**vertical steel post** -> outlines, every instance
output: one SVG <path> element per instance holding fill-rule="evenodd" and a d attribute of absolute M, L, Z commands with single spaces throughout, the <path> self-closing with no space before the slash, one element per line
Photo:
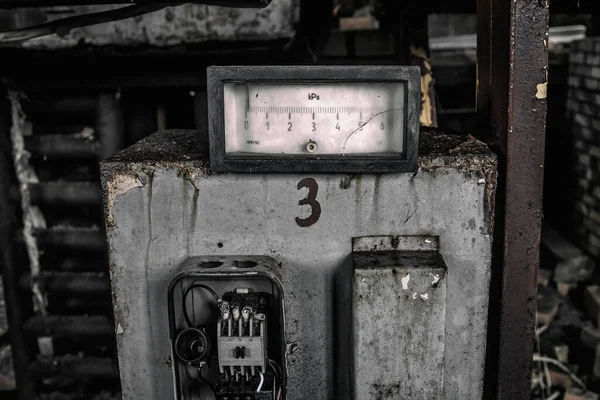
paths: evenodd
<path fill-rule="evenodd" d="M 123 114 L 126 126 L 124 146 L 130 146 L 149 135 L 157 130 L 156 109 L 151 93 L 144 91 L 140 93 L 131 91 L 133 92 L 125 93 L 123 97 L 126 101 Z"/>
<path fill-rule="evenodd" d="M 491 134 L 491 92 L 492 56 L 492 45 L 491 41 L 492 23 L 491 0 L 477 0 L 477 44 L 476 77 L 476 99 L 478 138 L 485 141 L 488 140 Z"/>
<path fill-rule="evenodd" d="M 490 127 L 492 141 L 497 138 L 502 158 L 499 182 L 504 182 L 504 187 L 499 187 L 501 201 L 497 202 L 499 208 L 496 238 L 503 241 L 497 258 L 499 262 L 494 270 L 493 285 L 498 285 L 499 300 L 497 304 L 491 299 L 490 310 L 496 309 L 498 315 L 491 314 L 491 319 L 497 319 L 498 324 L 491 323 L 489 338 L 488 375 L 494 375 L 498 382 L 488 381 L 487 393 L 492 391 L 497 399 L 529 400 L 536 305 L 537 276 L 541 227 L 548 59 L 548 0 L 478 0 L 478 80 L 478 120 L 481 125 Z"/>
<path fill-rule="evenodd" d="M 124 138 L 124 125 L 119 101 L 116 97 L 115 93 L 103 93 L 98 95 L 97 99 L 96 116 L 96 129 L 100 143 L 100 160 L 105 159 L 123 148 Z"/>

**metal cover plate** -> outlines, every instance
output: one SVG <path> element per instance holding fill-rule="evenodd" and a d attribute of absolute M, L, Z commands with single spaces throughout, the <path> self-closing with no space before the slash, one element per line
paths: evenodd
<path fill-rule="evenodd" d="M 444 362 L 446 323 L 446 268 L 438 251 L 416 252 L 386 252 L 360 253 L 354 255 L 355 268 L 353 282 L 354 386 L 354 399 L 399 399 L 428 400 L 443 399 L 444 389 Z"/>

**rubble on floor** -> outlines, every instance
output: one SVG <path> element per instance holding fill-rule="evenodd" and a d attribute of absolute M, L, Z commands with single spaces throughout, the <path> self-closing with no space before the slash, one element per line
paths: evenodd
<path fill-rule="evenodd" d="M 14 390 L 16 385 L 15 380 L 10 346 L 7 344 L 3 344 L 8 334 L 8 324 L 6 310 L 6 306 L 4 301 L 2 275 L 0 277 L 0 393 Z M 2 398 L 1 393 L 0 398 Z"/>
<path fill-rule="evenodd" d="M 0 345 L 0 398 L 2 398 L 1 392 L 15 391 L 16 385 L 13 366 L 12 359 L 12 354 L 11 349 L 9 345 Z"/>
<path fill-rule="evenodd" d="M 531 400 L 600 400 L 600 277 L 595 270 L 595 261 L 576 246 L 565 239 L 554 229 L 545 225 L 542 232 L 541 258 L 538 283 L 536 343 L 532 366 L 533 366 Z"/>
<path fill-rule="evenodd" d="M 80 400 L 78 399 L 85 400 L 121 400 L 122 398 L 120 394 L 114 394 L 110 392 L 102 392 L 97 394 L 90 398 L 83 394 L 79 396 L 72 394 L 64 394 L 57 392 L 51 393 L 42 394 L 35 400 Z"/>
<path fill-rule="evenodd" d="M 6 306 L 4 298 L 3 283 L 2 277 L 0 274 L 0 337 L 1 339 L 3 335 L 5 335 L 8 329 L 8 322 L 6 310 Z"/>

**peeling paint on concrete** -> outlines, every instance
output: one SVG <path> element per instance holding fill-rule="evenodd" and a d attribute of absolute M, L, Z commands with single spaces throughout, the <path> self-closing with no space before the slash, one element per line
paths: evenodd
<path fill-rule="evenodd" d="M 536 98 L 539 99 L 546 99 L 547 97 L 547 90 L 548 82 L 545 82 L 537 85 L 537 89 Z"/>
<path fill-rule="evenodd" d="M 405 276 L 406 277 L 401 278 L 402 289 L 404 290 L 408 290 L 408 284 L 410 280 L 410 273 Z"/>
<path fill-rule="evenodd" d="M 114 219 L 112 214 L 112 210 L 116 197 L 122 194 L 126 193 L 132 189 L 144 186 L 139 177 L 131 175 L 115 175 L 106 185 L 106 210 L 108 210 L 106 224 L 110 226 L 114 225 Z"/>

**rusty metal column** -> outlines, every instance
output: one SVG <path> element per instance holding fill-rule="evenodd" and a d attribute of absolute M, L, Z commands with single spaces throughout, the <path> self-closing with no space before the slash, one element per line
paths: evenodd
<path fill-rule="evenodd" d="M 541 226 L 548 56 L 547 52 L 548 34 L 548 0 L 478 0 L 479 23 L 478 58 L 481 62 L 478 66 L 479 89 L 478 94 L 478 120 L 481 124 L 488 118 L 493 141 L 497 137 L 501 155 L 500 181 L 506 182 L 499 197 L 496 228 L 501 230 L 495 238 L 503 241 L 497 257 L 500 261 L 494 271 L 492 286 L 497 285 L 499 296 L 496 313 L 489 317 L 498 321 L 499 325 L 490 324 L 489 349 L 494 348 L 488 359 L 487 373 L 496 375 L 497 383 L 486 391 L 494 391 L 496 399 L 529 400 L 536 305 L 537 275 Z M 494 310 L 493 298 L 489 307 Z"/>
<path fill-rule="evenodd" d="M 483 141 L 487 141 L 491 134 L 491 120 L 490 116 L 491 98 L 491 84 L 492 62 L 491 57 L 492 45 L 491 41 L 492 23 L 491 0 L 477 0 L 477 30 L 476 91 L 476 99 L 478 138 Z"/>
<path fill-rule="evenodd" d="M 96 114 L 96 129 L 100 143 L 100 150 L 99 159 L 102 160 L 110 156 L 123 148 L 124 138 L 124 124 L 119 101 L 116 93 L 103 93 L 98 95 L 97 99 Z"/>

